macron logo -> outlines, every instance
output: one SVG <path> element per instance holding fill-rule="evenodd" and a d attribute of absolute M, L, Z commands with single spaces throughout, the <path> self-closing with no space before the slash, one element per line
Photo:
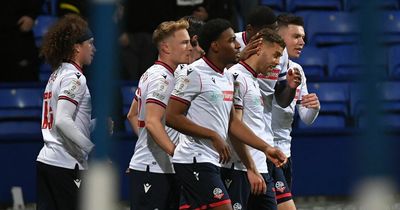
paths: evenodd
<path fill-rule="evenodd" d="M 75 179 L 74 182 L 77 187 L 80 188 L 81 180 L 79 179 Z"/>
<path fill-rule="evenodd" d="M 145 193 L 147 193 L 151 187 L 152 186 L 148 183 L 145 183 L 144 185 L 144 189 Z"/>

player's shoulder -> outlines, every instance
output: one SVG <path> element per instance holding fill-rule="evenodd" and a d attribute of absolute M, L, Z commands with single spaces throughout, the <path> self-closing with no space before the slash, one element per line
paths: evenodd
<path fill-rule="evenodd" d="M 78 80 L 79 81 L 82 83 L 86 83 L 86 78 L 84 74 L 74 66 L 71 64 L 67 64 L 62 66 L 62 69 L 59 70 L 59 76 L 65 80 L 66 79 Z"/>

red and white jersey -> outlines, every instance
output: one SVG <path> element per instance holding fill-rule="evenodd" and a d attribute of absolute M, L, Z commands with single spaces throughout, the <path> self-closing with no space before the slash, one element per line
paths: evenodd
<path fill-rule="evenodd" d="M 189 105 L 186 117 L 196 124 L 213 130 L 219 134 L 222 139 L 226 139 L 228 134 L 229 119 L 233 104 L 233 79 L 231 74 L 225 70 L 219 69 L 205 57 L 204 57 L 187 66 L 184 70 L 187 75 L 177 78 L 175 87 L 172 93 L 171 100 L 176 100 Z M 207 162 L 215 165 L 220 166 L 218 153 L 215 149 L 210 139 L 204 139 L 181 134 L 181 138 L 179 143 L 175 150 L 173 158 L 173 162 L 180 163 L 193 163 L 194 156 L 198 162 Z"/>
<path fill-rule="evenodd" d="M 243 111 L 242 120 L 258 137 L 262 139 L 267 143 L 273 145 L 273 140 L 269 137 L 265 131 L 266 129 L 266 124 L 264 116 L 263 118 L 264 109 L 263 100 L 260 92 L 259 85 L 257 79 L 257 74 L 249 65 L 242 61 L 232 67 L 228 70 L 232 73 L 234 80 L 234 103 L 235 109 L 242 109 Z M 252 147 L 248 146 L 249 151 L 254 161 L 257 168 L 260 173 L 267 173 L 268 171 L 266 160 L 266 157 L 264 153 Z M 240 166 L 244 168 L 244 165 Z M 236 169 L 240 169 L 239 167 Z"/>
<path fill-rule="evenodd" d="M 165 126 L 166 131 L 172 142 L 176 145 L 178 145 L 180 137 L 180 133 L 174 129 L 167 126 Z M 177 80 L 185 74 L 187 73 L 183 69 L 187 67 L 187 64 L 179 64 L 174 72 L 175 81 Z"/>
<path fill-rule="evenodd" d="M 245 31 L 241 32 L 235 33 L 236 40 L 240 45 L 240 51 L 244 51 L 243 50 L 247 44 L 247 39 L 246 35 L 247 36 Z"/>
<path fill-rule="evenodd" d="M 174 78 L 174 70 L 169 66 L 163 62 L 157 60 L 154 65 L 149 68 L 140 78 L 135 98 L 138 102 L 138 121 L 139 129 L 138 140 L 137 140 L 134 153 L 129 165 L 129 168 L 140 171 L 146 171 L 148 165 L 151 173 L 174 173 L 173 167 L 171 161 L 171 157 L 162 149 L 158 145 L 150 135 L 145 127 L 146 105 L 148 103 L 154 103 L 166 108 L 170 95 L 175 83 Z M 163 123 L 165 126 L 165 116 L 163 119 Z"/>
<path fill-rule="evenodd" d="M 86 168 L 79 163 L 75 158 L 70 155 L 64 147 L 61 135 L 54 126 L 55 119 L 55 115 L 57 111 L 57 104 L 58 100 L 68 100 L 76 105 L 76 113 L 73 119 L 80 132 L 90 140 L 91 105 L 91 98 L 89 90 L 86 84 L 86 79 L 78 65 L 71 63 L 62 63 L 60 67 L 55 71 L 51 75 L 46 86 L 44 94 L 42 112 L 42 124 L 41 126 L 44 143 L 45 143 L 38 156 L 37 161 L 54 166 L 71 169 L 73 169 L 78 162 L 80 170 Z"/>
<path fill-rule="evenodd" d="M 290 60 L 289 63 L 289 69 L 298 68 L 302 76 L 301 84 L 297 87 L 296 92 L 295 98 L 287 108 L 283 108 L 277 104 L 275 96 L 273 100 L 272 113 L 272 127 L 274 134 L 274 138 L 275 146 L 279 148 L 287 157 L 290 157 L 291 138 L 290 133 L 291 135 L 293 119 L 295 111 L 296 104 L 298 100 L 301 100 L 301 96 L 309 94 L 308 93 L 306 82 L 306 78 L 302 67 L 298 64 Z"/>
<path fill-rule="evenodd" d="M 273 95 L 275 91 L 275 86 L 278 81 L 286 80 L 286 76 L 288 68 L 289 62 L 288 54 L 286 47 L 282 54 L 283 54 L 280 58 L 279 64 L 271 71 L 270 71 L 268 75 L 264 75 L 260 74 L 257 76 L 260 89 L 264 102 L 264 114 L 265 120 L 267 124 L 266 131 L 269 136 L 268 139 L 273 139 L 271 124 L 271 117 L 272 105 Z M 236 40 L 240 43 L 241 47 L 240 49 L 243 50 L 246 45 L 246 36 L 245 32 L 236 33 Z M 273 144 L 270 145 L 273 146 Z"/>

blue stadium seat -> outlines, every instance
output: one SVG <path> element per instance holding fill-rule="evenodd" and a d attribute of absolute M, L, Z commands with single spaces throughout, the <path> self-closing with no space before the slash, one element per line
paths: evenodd
<path fill-rule="evenodd" d="M 382 14 L 384 14 L 383 23 L 383 40 L 384 44 L 396 44 L 400 43 L 400 11 L 396 10 L 398 11 L 386 11 Z"/>
<path fill-rule="evenodd" d="M 342 6 L 341 0 L 311 0 L 313 1 L 307 0 L 288 0 L 286 1 L 287 7 L 287 11 L 293 12 L 301 10 L 341 10 Z"/>
<path fill-rule="evenodd" d="M 284 11 L 285 11 L 285 0 L 260 0 L 260 5 L 264 5 L 269 7 L 275 10 Z"/>
<path fill-rule="evenodd" d="M 349 112 L 349 96 L 350 98 L 349 89 L 349 85 L 346 83 L 324 82 L 320 82 L 312 83 L 308 82 L 308 91 L 311 93 L 316 93 L 319 99 L 321 105 L 321 109 L 319 115 L 317 119 L 309 128 L 345 128 L 347 125 L 347 120 Z M 302 123 L 299 123 L 299 128 L 309 127 Z"/>
<path fill-rule="evenodd" d="M 357 46 L 350 45 L 348 46 L 338 46 L 332 47 L 328 49 L 328 72 L 330 77 L 343 78 L 353 78 L 361 73 L 361 67 L 360 52 Z"/>
<path fill-rule="evenodd" d="M 47 32 L 50 26 L 57 21 L 57 17 L 49 15 L 41 15 L 39 16 L 38 16 L 35 22 L 35 24 L 33 28 L 33 31 L 35 39 L 36 46 L 40 47 L 44 36 Z"/>
<path fill-rule="evenodd" d="M 0 134 L 10 134 L 33 133 L 40 133 L 42 98 L 43 92 L 43 88 L 0 88 L 0 98 L 3 98 L 0 101 Z"/>
<path fill-rule="evenodd" d="M 297 59 L 293 60 L 298 63 L 302 66 L 304 71 L 307 78 L 322 78 L 326 76 L 327 75 L 326 71 L 327 61 L 327 55 L 325 50 L 311 46 L 305 46 L 302 51 L 301 56 Z"/>
<path fill-rule="evenodd" d="M 388 58 L 388 62 L 389 76 L 393 78 L 400 78 L 400 45 L 395 45 L 397 46 L 394 46 L 389 49 Z"/>
<path fill-rule="evenodd" d="M 383 90 L 382 98 L 384 103 L 383 104 L 383 110 L 386 112 L 399 112 L 400 114 L 400 82 L 384 82 L 382 85 L 382 92 Z"/>
<path fill-rule="evenodd" d="M 306 32 L 308 44 L 317 46 L 345 44 L 352 44 L 357 42 L 358 38 L 359 31 L 356 18 L 358 17 L 354 14 L 346 12 L 329 12 L 311 12 L 307 14 L 305 25 Z"/>
<path fill-rule="evenodd" d="M 390 10 L 395 10 L 400 8 L 399 1 L 397 0 L 378 0 L 377 3 L 379 8 Z M 359 8 L 360 6 L 360 0 L 344 0 L 343 5 L 344 3 L 344 9 L 350 11 L 352 11 Z"/>

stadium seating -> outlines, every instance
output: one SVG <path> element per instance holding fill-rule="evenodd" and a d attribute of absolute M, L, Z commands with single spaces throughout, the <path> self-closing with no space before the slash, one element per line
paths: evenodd
<path fill-rule="evenodd" d="M 360 74 L 361 61 L 360 60 L 360 52 L 358 47 L 353 45 L 347 46 L 339 46 L 331 47 L 327 49 L 328 53 L 328 72 L 330 77 L 339 78 L 350 79 Z"/>
<path fill-rule="evenodd" d="M 35 24 L 33 28 L 33 31 L 35 39 L 36 46 L 40 47 L 44 36 L 47 32 L 49 28 L 57 19 L 55 16 L 47 15 L 41 15 L 39 16 L 38 16 L 35 22 Z"/>
<path fill-rule="evenodd" d="M 0 100 L 0 135 L 9 134 L 34 133 L 40 133 L 41 115 L 43 88 L 0 88 L 0 98 L 3 100 Z"/>
<path fill-rule="evenodd" d="M 389 49 L 388 58 L 388 62 L 389 76 L 392 78 L 400 78 L 400 45 L 395 45 L 397 46 L 394 46 Z"/>
<path fill-rule="evenodd" d="M 341 10 L 342 7 L 341 0 L 312 0 L 314 1 L 306 0 L 286 0 L 287 10 L 287 11 L 292 12 L 294 12 L 302 10 Z"/>
<path fill-rule="evenodd" d="M 382 9 L 392 10 L 399 9 L 400 3 L 398 0 L 378 0 L 380 1 L 376 1 L 378 5 L 377 6 Z M 352 11 L 359 8 L 362 1 L 358 0 L 344 0 L 343 5 L 344 3 L 344 9 L 347 10 Z"/>
<path fill-rule="evenodd" d="M 357 39 L 357 35 L 359 32 L 356 19 L 357 15 L 346 12 L 327 12 L 310 12 L 306 15 L 305 30 L 306 28 L 307 40 L 309 45 L 322 46 L 344 44 L 351 44 L 356 43 Z"/>
<path fill-rule="evenodd" d="M 321 105 L 321 109 L 318 118 L 310 127 L 301 122 L 299 124 L 299 128 L 339 128 L 345 128 L 347 125 L 349 110 L 349 85 L 346 83 L 322 82 L 318 82 L 312 83 L 308 82 L 308 89 L 309 93 L 316 93 L 319 99 Z"/>
<path fill-rule="evenodd" d="M 298 63 L 302 66 L 304 71 L 307 78 L 317 78 L 315 79 L 323 78 L 327 75 L 326 71 L 327 61 L 327 56 L 325 50 L 321 49 L 311 46 L 305 46 L 302 51 L 301 56 L 297 59 L 293 60 Z"/>
<path fill-rule="evenodd" d="M 384 15 L 383 22 L 383 40 L 384 44 L 399 44 L 400 42 L 400 11 L 386 11 L 382 14 Z"/>
<path fill-rule="evenodd" d="M 286 10 L 285 5 L 285 0 L 260 0 L 260 5 L 264 5 L 269 7 L 275 10 L 284 11 Z"/>
<path fill-rule="evenodd" d="M 123 115 L 126 116 L 129 111 L 131 105 L 134 97 L 135 95 L 136 88 L 135 86 L 127 85 L 123 85 L 121 88 L 122 95 L 123 101 Z M 126 130 L 129 133 L 133 133 L 133 131 L 130 124 L 128 120 L 126 119 L 124 122 Z"/>

